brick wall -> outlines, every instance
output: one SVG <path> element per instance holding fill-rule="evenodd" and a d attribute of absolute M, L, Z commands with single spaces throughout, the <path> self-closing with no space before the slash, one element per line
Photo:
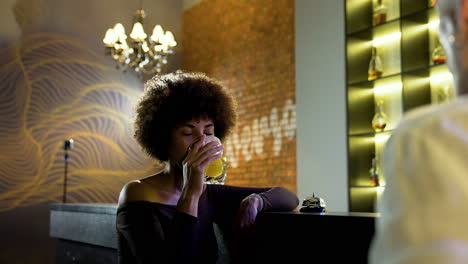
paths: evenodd
<path fill-rule="evenodd" d="M 183 46 L 182 65 L 185 70 L 204 72 L 220 80 L 231 89 L 238 101 L 239 118 L 236 130 L 224 143 L 230 167 L 228 173 L 227 184 L 246 186 L 284 186 L 296 192 L 296 140 L 295 104 L 294 31 L 294 0 L 257 0 L 253 1 L 241 0 L 232 1 L 218 0 L 204 0 L 183 13 Z"/>

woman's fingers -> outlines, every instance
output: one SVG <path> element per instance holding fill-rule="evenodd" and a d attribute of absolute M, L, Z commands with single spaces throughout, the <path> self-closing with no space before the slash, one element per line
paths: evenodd
<path fill-rule="evenodd" d="M 219 152 L 214 155 L 207 157 L 209 158 L 205 158 L 205 159 L 200 161 L 200 167 L 204 168 L 209 164 L 215 160 L 221 157 L 223 153 Z"/>
<path fill-rule="evenodd" d="M 222 152 L 223 147 L 219 142 L 213 141 L 212 141 L 200 147 L 198 147 L 199 141 L 196 141 L 193 148 L 189 149 L 189 153 L 186 158 L 185 161 L 192 164 L 193 163 L 199 163 L 206 159 L 207 158 L 213 155 L 217 152 L 220 151 Z"/>
<path fill-rule="evenodd" d="M 188 148 L 192 151 L 193 151 L 197 152 L 200 148 L 204 146 L 204 142 L 206 137 L 206 135 L 203 135 L 200 137 L 192 143 L 192 145 Z"/>
<path fill-rule="evenodd" d="M 193 166 L 203 168 L 207 166 L 207 164 L 208 164 L 220 157 L 221 157 L 222 153 L 223 146 L 221 145 L 217 145 L 219 146 L 213 146 L 209 148 L 204 150 L 203 152 L 199 151 L 199 153 L 189 161 L 192 165 Z"/>
<path fill-rule="evenodd" d="M 203 135 L 197 139 L 189 146 L 186 154 L 183 160 L 183 164 L 188 163 L 193 159 L 193 156 L 196 156 L 198 152 L 199 149 L 204 145 L 204 141 L 206 137 L 207 136 Z"/>
<path fill-rule="evenodd" d="M 206 153 L 211 152 L 213 151 L 211 150 L 222 151 L 222 150 L 224 147 L 220 143 L 214 142 L 209 142 L 201 148 L 199 149 L 198 153 L 200 157 Z"/>
<path fill-rule="evenodd" d="M 239 207 L 235 220 L 235 227 L 240 230 L 244 230 L 252 228 L 254 226 L 256 217 L 257 217 L 258 212 L 257 210 L 257 206 L 254 201 L 251 201 L 250 198 L 242 201 Z"/>
<path fill-rule="evenodd" d="M 203 146 L 197 151 L 202 152 L 204 152 L 217 147 L 220 146 L 222 146 L 222 144 L 216 141 L 211 141 L 209 142 Z"/>

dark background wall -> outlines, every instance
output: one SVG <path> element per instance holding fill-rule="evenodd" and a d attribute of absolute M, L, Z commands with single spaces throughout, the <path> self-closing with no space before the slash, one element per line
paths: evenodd
<path fill-rule="evenodd" d="M 140 1 L 89 0 L 73 1 L 51 0 L 5 0 L 0 3 L 0 232 L 0 263 L 54 263 L 54 240 L 48 238 L 49 204 L 61 201 L 64 167 L 62 144 L 65 139 L 75 139 L 75 148 L 70 152 L 68 202 L 103 203 L 115 203 L 121 188 L 126 182 L 151 174 L 160 169 L 160 164 L 149 159 L 142 153 L 132 136 L 133 107 L 142 93 L 142 81 L 132 74 L 119 72 L 111 59 L 104 56 L 102 41 L 105 30 L 118 22 L 123 23 L 129 34 L 133 13 L 140 6 Z M 296 177 L 294 51 L 294 0 L 221 1 L 209 0 L 193 1 L 194 6 L 184 11 L 182 1 L 167 0 L 143 1 L 143 7 L 147 13 L 147 33 L 156 24 L 161 24 L 165 29 L 173 32 L 178 42 L 175 56 L 171 58 L 167 72 L 179 69 L 201 71 L 218 78 L 231 88 L 239 101 L 239 122 L 234 134 L 225 142 L 229 165 L 227 184 L 250 186 L 284 186 L 296 191 Z"/>

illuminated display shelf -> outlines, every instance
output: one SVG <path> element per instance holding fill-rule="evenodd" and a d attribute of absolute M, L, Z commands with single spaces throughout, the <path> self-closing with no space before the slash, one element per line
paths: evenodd
<path fill-rule="evenodd" d="M 410 69 L 401 73 L 396 73 L 391 75 L 387 75 L 374 80 L 366 80 L 358 81 L 353 83 L 349 83 L 348 86 L 358 86 L 363 85 L 361 86 L 366 86 L 367 83 L 373 83 L 377 81 L 385 79 L 399 76 L 404 75 L 416 74 L 420 74 L 423 72 L 427 72 L 431 70 L 433 68 L 435 69 L 440 68 L 444 68 L 446 67 L 445 63 L 440 63 L 442 64 L 434 64 L 417 68 Z"/>
<path fill-rule="evenodd" d="M 437 43 L 438 18 L 434 8 L 429 6 L 429 0 L 384 0 L 387 10 L 386 22 L 378 25 L 373 25 L 373 0 L 346 0 L 346 57 L 348 160 L 349 207 L 351 212 L 375 212 L 375 201 L 384 189 L 385 177 L 379 172 L 381 186 L 372 186 L 370 179 L 370 170 L 372 166 L 372 158 L 376 157 L 379 169 L 382 164 L 380 155 L 386 142 L 404 114 L 408 111 L 423 105 L 441 103 L 449 92 L 453 93 L 453 82 L 447 67 L 444 63 L 436 64 L 432 62 L 431 54 Z M 377 47 L 377 53 L 382 60 L 383 72 L 379 79 L 368 80 L 368 69 L 373 47 Z M 377 111 L 376 102 L 383 102 L 382 108 L 387 117 L 387 122 L 383 132 L 375 132 L 372 126 L 372 120 Z"/>
<path fill-rule="evenodd" d="M 374 137 L 376 135 L 388 133 L 390 133 L 394 130 L 392 129 L 393 130 L 389 130 L 378 132 L 373 131 L 373 132 L 360 133 L 356 134 L 349 134 L 349 137 L 357 137 L 370 136 Z"/>
<path fill-rule="evenodd" d="M 407 14 L 403 16 L 399 17 L 394 17 L 390 20 L 388 20 L 385 22 L 381 24 L 373 26 L 371 25 L 368 26 L 363 28 L 351 28 L 353 27 L 347 28 L 354 31 L 347 31 L 347 35 L 349 36 L 377 28 L 382 27 L 388 24 L 392 23 L 397 22 L 403 19 L 411 19 L 412 16 L 419 15 L 417 14 L 423 15 L 428 12 L 432 12 L 433 8 L 431 7 L 423 7 L 421 10 L 420 7 L 415 7 L 419 9 L 418 10 Z M 413 0 L 416 2 L 418 1 L 423 3 L 423 1 L 417 0 Z M 365 25 L 364 23 L 361 25 Z"/>

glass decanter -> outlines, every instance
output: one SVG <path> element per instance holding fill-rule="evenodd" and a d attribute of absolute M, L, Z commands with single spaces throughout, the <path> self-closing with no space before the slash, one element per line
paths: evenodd
<path fill-rule="evenodd" d="M 372 159 L 372 163 L 371 167 L 369 171 L 370 180 L 370 184 L 373 186 L 378 186 L 380 185 L 379 178 L 379 171 L 376 158 L 373 155 Z"/>
<path fill-rule="evenodd" d="M 379 25 L 385 23 L 387 18 L 387 7 L 383 4 L 383 0 L 377 0 L 377 2 L 374 8 L 373 13 L 373 24 L 375 25 Z"/>
<path fill-rule="evenodd" d="M 388 121 L 387 115 L 384 113 L 383 108 L 383 100 L 379 100 L 378 104 L 377 105 L 377 110 L 372 120 L 372 126 L 376 132 L 379 132 L 384 131 Z"/>
<path fill-rule="evenodd" d="M 446 62 L 446 56 L 444 50 L 439 41 L 437 41 L 437 43 L 434 49 L 432 50 L 431 55 L 432 62 L 435 64 L 442 64 Z"/>
<path fill-rule="evenodd" d="M 372 47 L 372 55 L 369 63 L 368 74 L 368 79 L 369 81 L 374 80 L 381 77 L 383 73 L 382 61 L 381 61 L 380 57 L 377 52 L 377 48 L 376 47 Z"/>
<path fill-rule="evenodd" d="M 446 84 L 444 85 L 438 89 L 437 94 L 437 103 L 441 104 L 448 103 L 451 99 L 452 101 L 453 95 L 452 90 L 450 85 L 448 84 Z"/>

